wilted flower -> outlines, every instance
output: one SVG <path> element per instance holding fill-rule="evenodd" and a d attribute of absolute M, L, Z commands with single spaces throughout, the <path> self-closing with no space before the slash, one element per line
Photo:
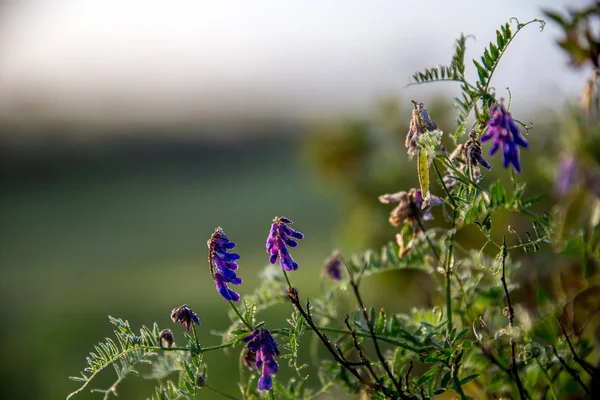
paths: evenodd
<path fill-rule="evenodd" d="M 341 280 L 342 274 L 342 261 L 340 252 L 336 249 L 329 258 L 326 259 L 324 267 L 324 272 L 332 279 L 336 281 Z"/>
<path fill-rule="evenodd" d="M 285 217 L 275 217 L 268 236 L 266 244 L 266 252 L 270 254 L 270 263 L 274 264 L 279 256 L 280 260 L 280 265 L 284 271 L 292 271 L 298 269 L 298 265 L 291 256 L 286 246 L 295 247 L 298 245 L 296 240 L 300 240 L 304 237 L 302 233 L 296 231 L 288 225 L 293 223 L 291 220 Z"/>
<path fill-rule="evenodd" d="M 200 374 L 198 374 L 196 380 L 196 385 L 199 387 L 203 387 L 205 384 L 206 383 L 204 375 Z"/>
<path fill-rule="evenodd" d="M 466 142 L 464 148 L 466 151 L 466 155 L 465 159 L 468 164 L 475 168 L 480 165 L 487 169 L 487 170 L 491 170 L 491 165 L 483 158 L 481 150 L 481 142 L 477 138 L 476 131 L 472 130 L 469 135 L 470 139 Z"/>
<path fill-rule="evenodd" d="M 207 242 L 209 250 L 209 261 L 210 271 L 216 286 L 217 290 L 226 301 L 238 301 L 240 298 L 239 294 L 229 288 L 228 283 L 238 285 L 242 283 L 241 278 L 237 277 L 235 272 L 239 267 L 236 261 L 241 257 L 235 253 L 230 253 L 227 251 L 236 247 L 235 243 L 231 242 L 219 226 Z"/>
<path fill-rule="evenodd" d="M 187 331 L 189 331 L 193 323 L 200 324 L 199 318 L 197 316 L 188 306 L 184 304 L 184 305 L 177 307 L 172 310 L 171 319 L 176 323 L 180 323 L 181 327 L 185 325 Z"/>
<path fill-rule="evenodd" d="M 412 116 L 407 135 L 405 141 L 405 145 L 408 149 L 408 155 L 414 155 L 418 146 L 418 138 L 426 131 L 432 131 L 437 130 L 437 126 L 431 119 L 428 112 L 424 107 L 424 103 L 417 103 L 413 100 L 414 108 L 412 112 Z"/>
<path fill-rule="evenodd" d="M 271 390 L 272 386 L 272 375 L 278 373 L 278 365 L 274 358 L 279 355 L 278 345 L 268 329 L 262 328 L 253 331 L 250 335 L 243 339 L 247 346 L 244 361 L 250 370 L 256 369 L 261 371 L 261 376 L 258 382 L 258 390 Z"/>
<path fill-rule="evenodd" d="M 173 332 L 169 329 L 163 329 L 160 333 L 159 335 L 160 339 L 160 347 L 167 348 L 173 347 L 172 346 L 174 342 Z"/>
<path fill-rule="evenodd" d="M 411 247 L 414 240 L 423 229 L 423 221 L 432 220 L 433 216 L 430 211 L 431 207 L 440 205 L 441 201 L 438 197 L 431 195 L 426 203 L 423 197 L 421 190 L 412 189 L 408 192 L 404 191 L 392 194 L 386 194 L 379 197 L 379 201 L 384 204 L 397 203 L 399 204 L 390 212 L 389 221 L 392 226 L 400 226 L 409 225 L 413 233 L 413 238 L 409 243 L 405 245 L 403 236 L 400 232 L 396 236 L 396 240 L 399 247 L 399 256 L 403 257 Z"/>
<path fill-rule="evenodd" d="M 490 155 L 494 155 L 501 146 L 504 154 L 504 167 L 508 168 L 509 163 L 513 165 L 515 170 L 520 173 L 521 171 L 518 146 L 528 148 L 528 143 L 520 134 L 517 126 L 512 118 L 511 113 L 504 108 L 502 100 L 492 106 L 489 111 L 490 117 L 487 123 L 487 132 L 481 136 L 481 142 L 485 142 L 493 138 L 494 140 L 490 151 Z"/>
<path fill-rule="evenodd" d="M 430 195 L 428 203 L 425 203 L 421 190 L 416 189 L 412 189 L 408 192 L 404 191 L 392 194 L 386 194 L 379 196 L 379 201 L 384 204 L 388 204 L 397 202 L 398 204 L 390 213 L 389 221 L 391 225 L 396 226 L 407 224 L 411 226 L 415 235 L 422 231 L 422 222 L 432 220 L 433 216 L 430 211 L 431 207 L 436 206 L 441 204 L 441 200 L 437 196 Z"/>

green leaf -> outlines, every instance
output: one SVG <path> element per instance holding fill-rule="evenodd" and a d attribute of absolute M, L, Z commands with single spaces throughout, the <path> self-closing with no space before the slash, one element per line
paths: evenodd
<path fill-rule="evenodd" d="M 472 381 L 478 378 L 479 376 L 479 374 L 472 374 L 460 380 L 461 387 Z"/>
<path fill-rule="evenodd" d="M 417 381 L 417 385 L 421 385 L 428 382 L 435 377 L 436 374 L 440 371 L 441 367 L 439 366 L 435 366 L 432 368 L 420 377 Z"/>
<path fill-rule="evenodd" d="M 490 188 L 490 207 L 503 206 L 505 205 L 507 198 L 505 189 L 502 181 L 498 180 Z"/>
<path fill-rule="evenodd" d="M 478 62 L 474 60 L 473 61 L 474 65 L 475 64 L 479 78 L 479 80 L 482 86 L 486 86 L 485 85 L 489 76 L 489 74 L 485 68 Z"/>

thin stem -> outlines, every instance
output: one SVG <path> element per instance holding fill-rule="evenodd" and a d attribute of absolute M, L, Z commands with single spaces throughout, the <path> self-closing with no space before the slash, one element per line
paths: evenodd
<path fill-rule="evenodd" d="M 342 356 L 338 352 L 324 333 L 320 331 L 314 322 L 310 313 L 310 302 L 307 300 L 307 310 L 305 311 L 299 301 L 298 291 L 294 288 L 290 288 L 288 295 L 291 302 L 328 350 L 334 359 L 338 363 L 347 370 L 362 384 L 377 392 L 379 392 L 390 398 L 394 398 L 393 394 L 385 387 L 378 382 L 372 382 L 360 374 L 357 369 Z"/>
<path fill-rule="evenodd" d="M 443 178 L 440 171 L 435 158 L 434 158 L 433 162 L 434 168 L 439 179 L 440 183 L 451 203 L 453 208 L 456 209 L 457 205 L 453 197 L 448 189 L 444 183 Z"/>
<path fill-rule="evenodd" d="M 351 268 L 345 263 L 350 278 L 350 282 L 357 301 L 364 317 L 376 351 L 377 356 L 390 380 L 391 380 L 398 392 L 402 395 L 403 392 L 400 384 L 393 375 L 381 351 L 373 326 L 372 322 L 370 319 L 359 291 L 358 283 L 355 280 Z M 363 273 L 366 266 L 366 262 L 362 267 L 359 273 L 359 281 Z"/>
<path fill-rule="evenodd" d="M 547 368 L 544 368 L 538 358 L 536 357 L 535 359 L 540 368 L 540 369 L 546 378 L 548 382 L 549 386 L 549 388 L 552 392 L 554 394 L 554 398 L 558 400 L 558 396 L 554 388 L 553 382 L 552 379 L 549 374 Z M 545 399 L 545 395 L 543 398 Z"/>
<path fill-rule="evenodd" d="M 454 209 L 452 218 L 449 242 L 445 264 L 446 282 L 446 300 L 447 328 L 447 336 L 449 336 L 453 328 L 452 315 L 452 305 L 451 282 L 451 278 L 453 259 L 453 251 L 456 226 L 456 220 L 458 212 L 457 209 Z"/>
<path fill-rule="evenodd" d="M 274 393 L 273 389 L 272 389 L 270 390 L 269 391 L 269 397 L 271 400 L 275 400 Z"/>
<path fill-rule="evenodd" d="M 398 347 L 418 353 L 418 349 L 410 346 L 405 343 L 396 340 L 388 337 L 377 335 L 376 334 L 376 338 L 381 341 L 398 346 Z M 349 332 L 345 330 L 333 328 L 319 326 L 318 329 L 322 331 L 327 332 L 341 334 L 349 334 Z M 359 332 L 355 332 L 355 335 L 359 337 L 364 337 L 366 338 L 371 337 L 370 333 Z"/>
<path fill-rule="evenodd" d="M 565 337 L 574 359 L 590 376 L 594 376 L 594 369 L 578 356 L 566 331 L 563 324 L 559 318 L 557 316 L 557 320 Z"/>
<path fill-rule="evenodd" d="M 194 324 L 192 324 L 192 328 L 193 336 L 194 336 L 197 348 L 198 349 L 200 349 L 200 346 L 198 338 L 196 329 Z"/>
<path fill-rule="evenodd" d="M 585 391 L 589 396 L 593 396 L 590 390 L 584 384 L 576 370 L 567 365 L 566 361 L 561 357 L 559 355 L 555 346 L 552 346 L 555 355 L 566 370 L 572 377 Z"/>
<path fill-rule="evenodd" d="M 240 350 L 239 362 L 238 366 L 239 372 L 239 376 L 240 380 L 239 384 L 241 393 L 243 398 L 243 400 L 247 400 L 247 395 L 245 386 L 244 371 L 243 364 L 244 366 L 244 352 Z"/>
<path fill-rule="evenodd" d="M 506 278 L 506 259 L 508 252 L 506 245 L 506 240 L 504 235 L 501 251 L 502 260 L 501 261 L 502 266 L 501 271 L 501 280 L 504 290 L 507 304 L 509 325 L 511 332 L 514 325 L 514 310 L 511 303 Z M 519 376 L 516 360 L 516 344 L 512 336 L 510 340 L 511 346 L 511 362 L 510 369 L 518 389 L 521 400 L 529 397 L 524 388 Z"/>
<path fill-rule="evenodd" d="M 292 286 L 291 283 L 286 271 L 284 270 L 282 270 L 285 278 L 288 285 L 288 289 L 289 287 L 291 290 Z"/>
<path fill-rule="evenodd" d="M 204 386 L 216 393 L 226 398 L 233 400 L 237 400 L 239 399 L 231 395 L 225 393 L 207 384 L 204 385 Z"/>
<path fill-rule="evenodd" d="M 245 326 L 251 331 L 255 330 L 254 329 L 250 323 L 244 318 L 232 301 L 229 301 L 230 306 L 231 306 L 234 311 L 238 316 Z"/>
<path fill-rule="evenodd" d="M 349 320 L 349 315 L 346 313 L 344 321 L 350 334 L 351 334 L 353 345 L 356 350 L 359 357 L 361 361 L 361 364 L 365 366 L 375 381 L 378 381 L 378 376 L 375 372 L 371 364 L 368 360 L 364 355 L 362 349 L 359 344 L 357 338 L 355 330 L 350 327 Z"/>

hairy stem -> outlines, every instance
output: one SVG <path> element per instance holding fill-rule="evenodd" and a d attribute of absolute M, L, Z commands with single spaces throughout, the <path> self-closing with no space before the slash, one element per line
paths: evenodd
<path fill-rule="evenodd" d="M 229 301 L 230 306 L 231 306 L 234 311 L 238 316 L 245 326 L 251 331 L 255 330 L 254 329 L 252 325 L 244 318 L 232 301 Z"/>

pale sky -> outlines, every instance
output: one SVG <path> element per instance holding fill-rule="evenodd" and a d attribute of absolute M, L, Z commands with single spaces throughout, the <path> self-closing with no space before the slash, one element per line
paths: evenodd
<path fill-rule="evenodd" d="M 28 1 L 5 1 L 0 7 L 0 118 L 26 122 L 47 118 L 82 121 L 110 118 L 131 122 L 163 122 L 251 116 L 285 116 L 300 117 L 368 110 L 382 95 L 418 99 L 441 90 L 453 93 L 454 85 L 404 88 L 414 70 L 449 62 L 455 39 L 462 31 L 477 38 L 468 42 L 468 60 L 479 56 L 484 46 L 495 37 L 495 29 L 514 15 L 523 21 L 542 16 L 540 6 L 564 9 L 566 5 L 581 6 L 590 1 L 465 0 L 357 1 L 344 0 L 310 1 L 259 0 L 251 1 L 202 1 L 100 0 Z M 553 43 L 558 31 L 550 22 L 542 33 L 533 25 L 521 32 L 507 53 L 496 75 L 494 85 L 499 91 L 510 85 L 514 98 L 513 107 L 536 105 L 563 106 L 567 98 L 574 99 L 585 81 L 585 72 L 567 69 L 565 56 Z"/>

